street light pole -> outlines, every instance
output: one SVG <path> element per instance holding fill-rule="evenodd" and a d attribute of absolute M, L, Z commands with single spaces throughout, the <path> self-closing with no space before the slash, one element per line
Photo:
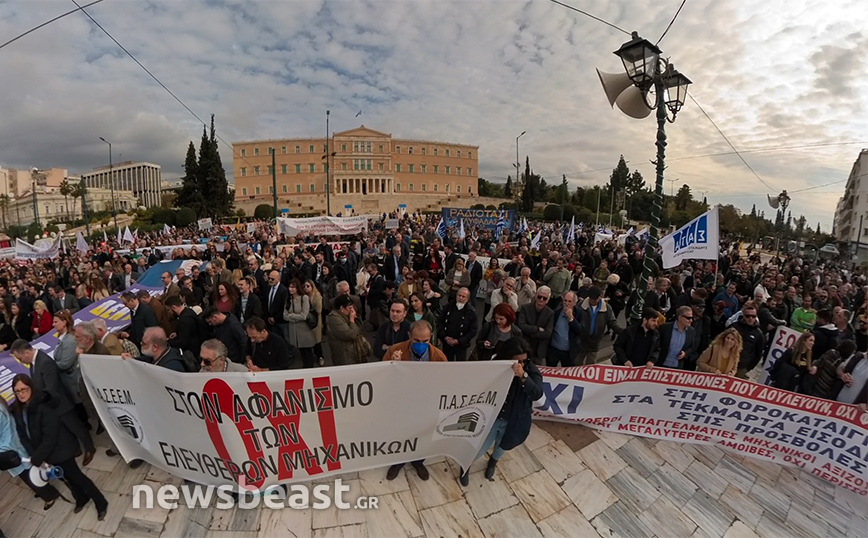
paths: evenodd
<path fill-rule="evenodd" d="M 99 137 L 101 141 L 107 144 L 109 148 L 110 165 L 109 178 L 109 183 L 111 191 L 112 205 L 112 212 L 115 226 L 119 234 L 120 231 L 117 220 L 116 206 L 115 199 L 114 179 L 113 172 L 112 149 L 112 144 L 102 137 Z"/>
<path fill-rule="evenodd" d="M 38 208 L 36 188 L 37 184 L 36 179 L 36 175 L 38 172 L 38 168 L 33 168 L 31 171 L 32 186 L 33 202 L 34 218 L 34 222 L 39 226 L 40 225 L 38 213 Z"/>
<path fill-rule="evenodd" d="M 326 179 L 327 183 L 326 187 L 327 201 L 327 216 L 331 216 L 330 203 L 331 177 L 331 165 L 330 167 L 331 160 L 329 152 L 329 126 L 330 110 L 326 110 Z"/>
<path fill-rule="evenodd" d="M 521 134 L 516 137 L 516 177 L 515 182 L 516 180 L 516 185 L 520 185 L 520 168 L 519 145 L 519 139 L 527 133 L 524 130 Z"/>
<path fill-rule="evenodd" d="M 278 199 L 276 179 L 276 152 L 274 146 L 271 149 L 272 164 L 271 168 L 272 168 L 273 194 L 274 216 L 276 220 L 278 217 Z"/>
<path fill-rule="evenodd" d="M 87 211 L 86 190 L 86 184 L 83 178 L 80 182 L 80 189 L 82 201 L 82 206 L 83 220 L 85 221 L 86 231 L 88 238 L 90 238 L 90 234 L 89 219 Z"/>

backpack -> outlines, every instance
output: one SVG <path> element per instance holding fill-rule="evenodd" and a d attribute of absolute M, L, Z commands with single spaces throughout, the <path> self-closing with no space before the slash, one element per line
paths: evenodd
<path fill-rule="evenodd" d="M 200 371 L 200 365 L 199 361 L 195 358 L 191 351 L 185 350 L 182 354 L 182 363 L 184 367 L 185 372 L 191 373 Z"/>

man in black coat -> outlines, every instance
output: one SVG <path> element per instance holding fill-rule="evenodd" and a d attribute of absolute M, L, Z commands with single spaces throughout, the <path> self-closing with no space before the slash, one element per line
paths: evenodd
<path fill-rule="evenodd" d="M 158 321 L 154 312 L 149 305 L 143 303 L 138 299 L 136 294 L 128 291 L 121 295 L 121 299 L 124 304 L 131 312 L 131 323 L 128 331 L 119 333 L 119 337 L 128 339 L 138 347 L 140 347 L 145 330 L 150 327 L 154 327 L 159 325 Z"/>
<path fill-rule="evenodd" d="M 288 340 L 288 322 L 284 320 L 283 315 L 288 295 L 288 291 L 287 287 L 280 283 L 280 272 L 272 270 L 268 276 L 268 287 L 264 290 L 263 299 L 263 310 L 266 322 L 269 330 L 276 333 L 285 340 Z"/>
<path fill-rule="evenodd" d="M 812 331 L 815 337 L 815 341 L 812 352 L 812 356 L 818 358 L 822 356 L 826 351 L 836 348 L 839 342 L 840 332 L 836 325 L 832 321 L 832 311 L 827 309 L 817 311 L 815 327 Z"/>
<path fill-rule="evenodd" d="M 402 248 L 399 244 L 392 248 L 392 253 L 386 256 L 383 265 L 383 276 L 388 281 L 394 281 L 398 285 L 400 285 L 402 277 L 402 271 L 407 262 L 405 257 L 402 254 Z"/>
<path fill-rule="evenodd" d="M 736 376 L 743 379 L 747 379 L 750 371 L 762 360 L 765 343 L 765 336 L 758 324 L 758 315 L 756 306 L 753 301 L 749 301 L 741 308 L 742 316 L 731 325 L 736 329 L 742 337 L 743 345 L 742 351 Z"/>
<path fill-rule="evenodd" d="M 613 348 L 616 353 L 612 364 L 631 367 L 654 367 L 654 354 L 659 344 L 659 334 L 657 330 L 659 313 L 652 308 L 644 308 L 642 315 L 642 323 L 634 324 L 621 331 L 616 339 Z"/>
<path fill-rule="evenodd" d="M 177 318 L 175 332 L 169 336 L 168 345 L 173 348 L 191 352 L 197 360 L 202 341 L 207 339 L 207 329 L 204 321 L 191 309 L 186 307 L 179 296 L 172 296 L 166 299 L 165 306 L 171 310 Z"/>
<path fill-rule="evenodd" d="M 323 236 L 320 238 L 320 242 L 317 246 L 315 252 L 323 254 L 324 261 L 332 265 L 334 264 L 335 258 L 333 250 L 331 246 L 327 241 L 327 237 Z"/>
<path fill-rule="evenodd" d="M 449 361 L 467 361 L 467 351 L 473 338 L 476 336 L 478 323 L 476 311 L 470 304 L 470 291 L 466 288 L 462 288 L 457 291 L 456 302 L 450 304 L 442 311 L 439 321 L 438 337 L 441 342 L 440 346 Z"/>
<path fill-rule="evenodd" d="M 243 327 L 238 320 L 233 314 L 225 314 L 221 312 L 214 306 L 203 312 L 203 318 L 212 328 L 212 335 L 226 346 L 229 359 L 236 363 L 242 364 L 246 364 L 246 350 L 248 343 L 248 337 Z"/>
<path fill-rule="evenodd" d="M 484 272 L 482 265 L 477 259 L 477 255 L 475 251 L 471 251 L 468 255 L 467 261 L 465 267 L 470 276 L 470 285 L 468 288 L 470 292 L 470 301 L 472 305 L 476 305 L 477 294 L 480 283 L 482 281 Z"/>
<path fill-rule="evenodd" d="M 253 277 L 249 276 L 239 281 L 237 285 L 239 290 L 239 298 L 236 307 L 235 315 L 242 324 L 247 320 L 253 317 L 263 317 L 262 303 L 260 297 L 252 292 Z"/>
<path fill-rule="evenodd" d="M 656 366 L 664 366 L 672 368 L 695 371 L 698 357 L 697 339 L 695 331 L 691 325 L 694 318 L 693 310 L 688 306 L 682 306 L 677 308 L 675 320 L 665 324 L 659 329 L 660 337 L 659 351 L 657 355 Z"/>
<path fill-rule="evenodd" d="M 10 350 L 12 355 L 22 363 L 30 365 L 31 369 L 30 373 L 36 390 L 40 393 L 44 403 L 50 407 L 60 420 L 78 439 L 84 448 L 84 458 L 82 465 L 88 465 L 95 455 L 95 447 L 92 439 L 84 424 L 80 421 L 75 412 L 70 396 L 60 378 L 60 373 L 57 365 L 51 357 L 42 351 L 35 350 L 27 340 L 19 339 L 12 343 Z"/>
<path fill-rule="evenodd" d="M 519 308 L 516 324 L 524 336 L 534 346 L 532 357 L 544 365 L 554 325 L 554 311 L 548 305 L 552 291 L 546 286 L 541 286 L 537 291 L 534 302 L 523 305 Z"/>

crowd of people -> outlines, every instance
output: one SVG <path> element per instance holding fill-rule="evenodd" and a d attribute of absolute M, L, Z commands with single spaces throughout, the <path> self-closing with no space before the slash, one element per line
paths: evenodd
<path fill-rule="evenodd" d="M 282 370 L 389 360 L 432 361 L 510 360 L 515 374 L 507 400 L 479 455 L 493 449 L 484 475 L 490 479 L 503 452 L 521 444 L 529 433 L 532 403 L 543 394 L 539 366 L 589 365 L 607 361 L 628 367 L 685 369 L 748 378 L 764 361 L 778 326 L 787 326 L 801 334 L 770 369 L 771 383 L 780 388 L 863 406 L 868 402 L 868 334 L 866 280 L 862 271 L 847 263 L 810 261 L 795 255 L 742 254 L 735 241 L 723 246 L 717 261 L 691 261 L 664 271 L 659 255 L 647 260 L 651 275 L 644 298 L 637 292 L 646 262 L 643 242 L 633 235 L 597 242 L 591 226 L 567 244 L 565 226 L 532 223 L 528 232 L 475 229 L 438 236 L 435 216 L 390 215 L 401 218 L 398 229 L 385 229 L 385 219 L 372 221 L 368 231 L 353 237 L 285 237 L 264 221 L 251 232 L 228 228 L 173 230 L 171 234 L 143 234 L 131 250 L 99 242 L 87 253 L 71 252 L 49 260 L 0 262 L 0 347 L 31 366 L 31 374 L 14 378 L 14 404 L 0 407 L 0 447 L 30 458 L 9 471 L 26 481 L 26 466 L 48 464 L 62 467 L 79 511 L 92 499 L 101 519 L 108 502 L 77 466 L 75 456 L 82 454 L 85 466 L 95 453 L 90 430 L 103 430 L 81 380 L 78 358 L 83 353 L 121 356 L 177 371 L 209 373 Z M 100 318 L 73 325 L 73 313 L 117 292 L 132 316 L 128 329 L 113 335 Z M 183 267 L 162 273 L 159 292 L 132 288 L 142 275 L 165 259 L 189 260 Z M 56 331 L 59 340 L 53 357 L 32 347 L 31 340 Z M 28 483 L 50 508 L 59 494 L 53 486 L 38 488 Z M 422 480 L 429 477 L 423 461 L 410 462 Z M 403 465 L 390 467 L 386 478 L 395 479 Z M 466 487 L 470 478 L 465 470 L 459 480 Z"/>

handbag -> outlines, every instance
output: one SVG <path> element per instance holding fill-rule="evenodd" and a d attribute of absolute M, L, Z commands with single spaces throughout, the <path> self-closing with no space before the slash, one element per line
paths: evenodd
<path fill-rule="evenodd" d="M 22 463 L 20 456 L 16 451 L 12 450 L 8 450 L 0 452 L 0 471 L 6 471 L 12 469 L 21 465 Z"/>
<path fill-rule="evenodd" d="M 353 359 L 355 364 L 367 363 L 369 358 L 373 351 L 372 347 L 367 338 L 362 335 L 360 335 L 354 339 L 352 343 L 353 347 Z"/>
<path fill-rule="evenodd" d="M 319 322 L 319 314 L 315 309 L 310 309 L 308 314 L 306 318 L 305 317 L 305 322 L 310 329 L 314 329 L 318 326 Z"/>

